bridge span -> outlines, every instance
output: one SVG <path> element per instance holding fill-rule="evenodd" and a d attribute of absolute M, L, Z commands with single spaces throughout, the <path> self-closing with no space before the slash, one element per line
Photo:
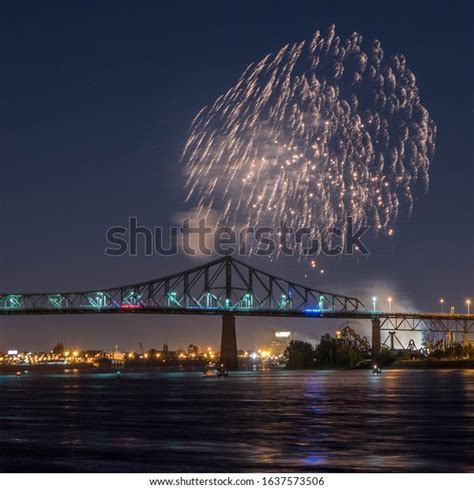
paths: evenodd
<path fill-rule="evenodd" d="M 235 321 L 236 316 L 347 319 L 370 320 L 372 324 L 372 356 L 376 357 L 382 346 L 381 331 L 389 331 L 393 337 L 398 331 L 442 333 L 448 335 L 462 335 L 463 344 L 468 344 L 470 333 L 474 331 L 474 314 L 452 314 L 372 311 L 367 309 L 359 299 L 298 284 L 252 267 L 230 256 L 224 257 L 185 271 L 145 282 L 112 288 L 74 292 L 28 293 L 0 293 L 0 315 L 88 314 L 171 314 L 216 315 L 222 316 L 221 359 L 229 369 L 238 369 Z"/>

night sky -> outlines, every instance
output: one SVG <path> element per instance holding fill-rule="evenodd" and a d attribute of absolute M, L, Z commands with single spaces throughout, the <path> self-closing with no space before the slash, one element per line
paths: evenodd
<path fill-rule="evenodd" d="M 313 286 L 357 296 L 367 304 L 374 293 L 382 301 L 391 294 L 395 309 L 409 308 L 421 311 L 439 311 L 439 297 L 463 312 L 465 298 L 474 298 L 473 100 L 472 27 L 468 2 L 339 2 L 335 1 L 281 2 L 178 2 L 167 6 L 161 2 L 15 1 L 0 2 L 0 37 L 2 72 L 0 79 L 0 154 L 2 171 L 0 181 L 0 288 L 1 292 L 66 291 L 123 285 L 162 276 L 198 263 L 186 257 L 105 257 L 105 232 L 112 225 L 126 225 L 129 216 L 137 216 L 141 225 L 168 226 L 186 209 L 183 171 L 180 155 L 191 120 L 200 109 L 231 87 L 249 64 L 291 42 L 303 40 L 334 22 L 338 34 L 345 37 L 357 30 L 367 40 L 379 38 L 386 55 L 402 52 L 416 75 L 421 98 L 438 127 L 437 150 L 430 171 L 430 190 L 416 201 L 412 218 L 398 221 L 394 239 L 380 239 L 371 243 L 372 256 L 361 259 L 325 259 L 324 276 L 291 258 L 272 263 L 267 259 L 252 259 L 251 263 L 268 271 Z M 140 340 L 146 349 L 168 342 L 171 348 L 191 344 L 218 346 L 220 335 L 220 318 L 153 316 L 26 317 L 0 317 L 0 349 L 48 350 L 60 339 L 69 346 L 136 349 Z M 315 338 L 338 327 L 337 321 L 306 320 L 238 319 L 238 346 L 252 348 L 266 339 L 274 328 L 291 329 Z"/>

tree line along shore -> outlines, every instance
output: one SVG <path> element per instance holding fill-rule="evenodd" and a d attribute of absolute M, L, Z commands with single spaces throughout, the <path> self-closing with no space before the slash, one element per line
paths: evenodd
<path fill-rule="evenodd" d="M 374 363 L 383 368 L 474 368 L 474 348 L 470 346 L 464 347 L 458 344 L 442 350 L 437 350 L 431 353 L 423 355 L 415 351 L 393 350 L 383 348 L 376 359 L 372 359 L 368 354 L 328 334 L 321 336 L 321 341 L 314 347 L 307 342 L 292 340 L 284 353 L 287 359 L 286 369 L 324 369 L 347 368 L 371 368 Z"/>

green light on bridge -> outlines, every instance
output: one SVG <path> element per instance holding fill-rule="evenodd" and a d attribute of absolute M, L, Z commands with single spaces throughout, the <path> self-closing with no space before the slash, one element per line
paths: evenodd
<path fill-rule="evenodd" d="M 288 297 L 284 294 L 281 295 L 281 299 L 279 302 L 279 309 L 285 309 L 287 306 L 289 302 Z"/>
<path fill-rule="evenodd" d="M 201 301 L 204 296 L 204 306 L 201 306 L 202 307 L 211 308 L 215 308 L 219 306 L 219 300 L 216 295 L 209 291 L 208 291 L 204 293 L 204 295 L 199 299 L 198 303 L 201 305 Z"/>
<path fill-rule="evenodd" d="M 181 305 L 178 299 L 177 298 L 177 293 L 175 292 L 168 292 L 167 295 L 168 306 L 170 307 L 173 306 L 181 307 Z"/>
<path fill-rule="evenodd" d="M 243 297 L 241 303 L 243 307 L 248 309 L 252 309 L 254 305 L 254 298 L 252 294 L 250 293 L 245 293 Z"/>
<path fill-rule="evenodd" d="M 136 306 L 140 305 L 140 301 L 142 296 L 142 294 L 137 292 L 133 290 L 129 290 L 124 296 L 123 299 L 123 303 L 129 305 Z"/>
<path fill-rule="evenodd" d="M 99 309 L 107 306 L 107 301 L 108 299 L 106 294 L 102 292 L 97 292 L 95 296 L 96 297 L 88 297 L 88 300 L 91 305 L 95 308 Z"/>
<path fill-rule="evenodd" d="M 12 294 L 4 297 L 3 301 L 4 303 L 4 308 L 7 309 L 18 309 L 22 307 L 23 305 L 23 296 L 21 295 Z"/>
<path fill-rule="evenodd" d="M 62 303 L 64 298 L 63 296 L 59 294 L 54 294 L 56 295 L 50 295 L 48 296 L 48 300 L 49 304 L 53 306 L 56 309 L 61 309 L 62 307 Z"/>

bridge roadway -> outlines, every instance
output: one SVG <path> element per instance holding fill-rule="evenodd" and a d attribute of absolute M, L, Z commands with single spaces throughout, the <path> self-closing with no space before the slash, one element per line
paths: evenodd
<path fill-rule="evenodd" d="M 18 309 L 0 309 L 0 315 L 27 315 L 102 314 L 163 314 L 186 315 L 215 315 L 220 316 L 224 315 L 241 316 L 272 317 L 322 318 L 331 319 L 367 319 L 372 320 L 377 318 L 387 320 L 400 322 L 405 321 L 415 322 L 420 321 L 449 321 L 453 322 L 466 321 L 474 322 L 474 314 L 458 314 L 422 312 L 390 312 L 366 310 L 358 311 L 304 310 L 290 310 L 230 308 L 180 307 L 141 306 L 126 308 L 104 307 L 96 308 L 91 306 L 78 308 L 68 307 L 57 309 L 36 308 Z M 402 330 L 413 330 L 417 327 L 406 328 Z"/>

